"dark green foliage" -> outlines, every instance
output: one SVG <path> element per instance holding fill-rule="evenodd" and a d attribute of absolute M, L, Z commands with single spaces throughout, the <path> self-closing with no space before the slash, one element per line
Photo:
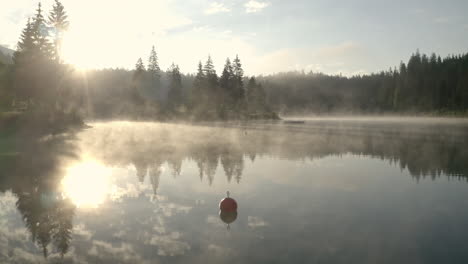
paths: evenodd
<path fill-rule="evenodd" d="M 12 67 L 0 66 L 0 106 L 13 105 L 19 108 L 45 114 L 45 119 L 65 119 L 65 112 L 76 118 L 78 111 L 90 117 L 123 117 L 165 119 L 164 113 L 169 113 L 183 109 L 187 118 L 204 119 L 242 119 L 254 117 L 276 116 L 272 111 L 327 113 L 333 112 L 354 113 L 413 112 L 466 112 L 468 108 L 468 55 L 452 56 L 443 59 L 433 54 L 429 56 L 418 51 L 412 55 L 406 64 L 402 62 L 398 68 L 371 74 L 348 77 L 302 72 L 285 73 L 249 79 L 245 78 L 241 62 L 237 54 L 233 61 L 227 59 L 219 78 L 210 55 L 204 65 L 199 63 L 196 75 L 183 75 L 177 66 L 173 65 L 168 72 L 161 72 L 156 51 L 152 46 L 146 70 L 141 57 L 137 62 L 134 72 L 119 69 L 87 72 L 86 80 L 77 78 L 70 68 L 62 64 L 58 55 L 62 35 L 69 26 L 68 17 L 61 2 L 56 0 L 47 22 L 53 29 L 47 28 L 40 3 L 34 17 L 28 21 L 21 35 Z"/>
<path fill-rule="evenodd" d="M 277 74 L 260 78 L 269 97 L 269 101 L 277 109 L 282 109 L 288 112 L 308 112 L 323 113 L 336 112 L 359 113 L 403 112 L 411 113 L 426 112 L 466 112 L 468 108 L 468 54 L 456 56 L 450 56 L 442 59 L 434 54 L 428 56 L 417 52 L 410 57 L 407 64 L 402 62 L 398 69 L 391 69 L 379 73 L 352 77 L 332 76 L 311 72 L 307 74 L 298 72 Z"/>
<path fill-rule="evenodd" d="M 51 107 L 56 98 L 55 93 L 55 86 L 56 78 L 54 78 L 58 69 L 56 64 L 52 61 L 53 57 L 53 45 L 49 42 L 47 29 L 40 4 L 31 23 L 30 19 L 22 33 L 17 50 L 14 55 L 14 68 L 15 70 L 14 83 L 18 99 L 26 102 L 28 106 L 32 106 Z"/>
<path fill-rule="evenodd" d="M 168 102 L 169 108 L 172 110 L 176 110 L 176 108 L 181 106 L 184 102 L 183 93 L 182 80 L 179 67 L 173 63 L 169 69 L 168 68 L 169 77 L 169 81 Z"/>
<path fill-rule="evenodd" d="M 223 104 L 228 110 L 236 110 L 240 108 L 244 100 L 245 95 L 243 81 L 243 71 L 242 66 L 237 55 L 235 59 L 232 64 L 228 57 L 224 67 L 223 72 L 219 84 L 221 89 L 221 93 Z"/>
<path fill-rule="evenodd" d="M 203 70 L 203 67 L 201 62 L 198 63 L 197 73 L 193 82 L 193 87 L 191 96 L 192 102 L 191 100 L 191 105 L 201 104 L 205 102 L 206 100 L 206 94 L 205 88 L 207 84 L 206 83 L 206 76 Z"/>
<path fill-rule="evenodd" d="M 160 67 L 159 66 L 157 54 L 153 45 L 152 47 L 148 61 L 148 65 L 147 70 L 148 68 L 148 73 L 150 76 L 151 82 L 150 87 L 152 91 L 154 96 L 159 99 L 160 99 L 161 95 L 160 96 L 161 75 Z"/>
<path fill-rule="evenodd" d="M 230 61 L 228 57 L 221 76 L 219 81 L 219 85 L 221 89 L 220 94 L 221 92 L 222 103 L 221 101 L 222 107 L 226 107 L 230 108 L 234 105 L 235 101 L 234 88 L 234 74 L 232 66 Z"/>
<path fill-rule="evenodd" d="M 145 74 L 146 72 L 145 67 L 141 58 L 139 58 L 135 66 L 135 70 L 133 74 L 132 81 L 132 87 L 130 92 L 130 96 L 132 101 L 134 105 L 140 105 L 144 103 L 144 99 L 142 95 L 144 89 L 145 81 Z"/>
<path fill-rule="evenodd" d="M 244 87 L 243 80 L 243 70 L 238 55 L 232 63 L 228 57 L 219 80 L 210 56 L 204 66 L 199 62 L 197 73 L 194 79 L 191 94 L 191 109 L 195 117 L 199 119 L 240 119 L 248 118 L 249 114 L 247 113 Z"/>
<path fill-rule="evenodd" d="M 145 67 L 141 58 L 140 57 L 137 61 L 136 65 L 135 66 L 135 74 L 138 75 L 143 75 L 141 74 L 145 71 Z"/>
<path fill-rule="evenodd" d="M 43 127 L 48 129 L 39 129 L 49 132 L 51 127 L 62 130 L 72 122 L 77 121 L 76 125 L 81 125 L 78 111 L 81 106 L 76 99 L 78 98 L 73 90 L 73 69 L 61 63 L 57 53 L 59 46 L 61 34 L 68 26 L 67 16 L 61 3 L 56 1 L 49 19 L 51 27 L 47 27 L 40 3 L 33 18 L 29 19 L 22 33 L 14 54 L 11 75 L 11 81 L 8 86 L 12 88 L 10 103 L 12 110 L 26 111 L 26 119 L 34 123 L 33 128 L 41 122 Z M 55 32 L 52 36 L 48 33 Z"/>
<path fill-rule="evenodd" d="M 12 74 L 12 69 L 11 65 L 7 65 L 0 62 L 0 112 L 4 110 L 8 110 L 10 108 L 13 97 L 14 92 L 12 88 L 12 78 L 11 80 Z"/>
<path fill-rule="evenodd" d="M 203 69 L 205 77 L 206 77 L 206 88 L 208 94 L 209 92 L 211 96 L 217 97 L 218 89 L 218 78 L 211 56 L 209 56 L 205 64 Z"/>
<path fill-rule="evenodd" d="M 262 113 L 268 110 L 267 100 L 266 98 L 266 94 L 262 86 L 262 85 L 257 83 L 254 77 L 250 77 L 247 87 L 247 105 L 249 113 Z"/>
<path fill-rule="evenodd" d="M 153 45 L 152 47 L 148 61 L 148 71 L 152 74 L 153 74 L 155 78 L 157 77 L 161 77 L 159 76 L 160 72 L 160 67 L 159 67 L 157 54 Z"/>
<path fill-rule="evenodd" d="M 242 68 L 242 65 L 238 56 L 237 54 L 236 57 L 233 62 L 233 69 L 234 77 L 233 84 L 234 92 L 233 96 L 236 104 L 237 104 L 241 103 L 244 99 L 245 93 L 244 89 L 243 80 L 244 72 Z"/>

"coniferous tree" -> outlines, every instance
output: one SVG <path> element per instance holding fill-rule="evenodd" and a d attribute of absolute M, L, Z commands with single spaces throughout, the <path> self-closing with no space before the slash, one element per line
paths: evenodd
<path fill-rule="evenodd" d="M 203 67 L 201 61 L 199 61 L 197 71 L 197 73 L 193 82 L 192 93 L 190 99 L 191 97 L 191 104 L 192 108 L 199 108 L 204 105 L 207 98 L 206 83 L 206 76 L 203 70 Z"/>
<path fill-rule="evenodd" d="M 206 80 L 205 89 L 206 98 L 207 96 L 206 105 L 203 107 L 208 111 L 214 111 L 219 112 L 219 105 L 220 95 L 218 87 L 218 77 L 212 61 L 211 56 L 209 56 L 204 66 L 203 70 Z"/>
<path fill-rule="evenodd" d="M 265 111 L 267 107 L 266 102 L 266 94 L 261 84 L 257 83 L 255 78 L 251 77 L 249 80 L 247 87 L 247 96 L 246 94 L 248 110 L 251 113 L 263 112 Z"/>
<path fill-rule="evenodd" d="M 36 14 L 33 20 L 32 25 L 33 30 L 32 31 L 32 36 L 35 46 L 35 53 L 39 58 L 44 60 L 51 59 L 53 55 L 52 45 L 50 43 L 48 39 L 48 29 L 46 25 L 46 22 L 42 13 L 41 3 L 39 3 L 36 12 Z"/>
<path fill-rule="evenodd" d="M 41 4 L 39 2 L 34 18 L 28 22 L 18 43 L 17 50 L 14 56 L 15 72 L 14 84 L 19 98 L 26 102 L 28 107 L 36 102 L 44 107 L 49 108 L 46 112 L 51 112 L 56 98 L 54 93 L 55 89 L 54 78 L 51 77 L 55 70 L 51 64 L 52 58 L 52 47 L 47 38 L 48 35 L 47 30 L 42 12 Z"/>
<path fill-rule="evenodd" d="M 152 47 L 148 61 L 148 72 L 150 73 L 152 82 L 155 86 L 159 86 L 160 78 L 161 72 L 160 74 L 160 69 L 158 61 L 158 57 L 154 46 L 152 46 Z"/>
<path fill-rule="evenodd" d="M 146 72 L 145 67 L 141 58 L 139 58 L 135 66 L 135 70 L 133 74 L 132 83 L 131 96 L 132 100 L 135 105 L 141 105 L 144 101 L 142 96 L 141 95 L 141 91 L 143 87 L 144 82 L 145 72 Z"/>
<path fill-rule="evenodd" d="M 160 73 L 160 68 L 158 62 L 158 57 L 153 44 L 148 61 L 148 71 L 156 75 Z"/>
<path fill-rule="evenodd" d="M 201 61 L 199 61 L 197 71 L 197 73 L 195 77 L 194 84 L 194 88 L 197 89 L 202 89 L 206 76 L 204 72 L 202 66 L 203 68 Z"/>
<path fill-rule="evenodd" d="M 243 78 L 244 72 L 242 68 L 242 65 L 238 56 L 237 54 L 236 57 L 233 62 L 234 83 L 234 99 L 236 103 L 240 103 L 244 100 L 245 94 L 243 82 Z"/>
<path fill-rule="evenodd" d="M 135 65 L 135 72 L 138 74 L 143 74 L 141 73 L 145 72 L 145 67 L 141 58 L 140 57 L 137 61 L 137 63 Z"/>
<path fill-rule="evenodd" d="M 179 66 L 172 63 L 171 67 L 167 70 L 170 76 L 169 90 L 168 95 L 168 103 L 171 110 L 175 110 L 175 109 L 183 104 L 183 92 L 182 81 Z"/>
<path fill-rule="evenodd" d="M 233 105 L 236 99 L 235 96 L 235 84 L 233 68 L 229 59 L 227 57 L 226 61 L 222 74 L 219 81 L 219 85 L 221 89 L 221 96 L 223 103 L 222 103 L 224 107 L 229 107 Z"/>
<path fill-rule="evenodd" d="M 27 101 L 31 98 L 32 94 L 31 85 L 32 81 L 29 72 L 32 68 L 30 63 L 33 58 L 33 54 L 35 50 L 35 45 L 33 39 L 33 26 L 29 17 L 26 26 L 23 30 L 19 41 L 17 45 L 17 49 L 14 54 L 13 60 L 15 67 L 15 84 L 16 94 L 18 99 L 22 99 Z"/>
<path fill-rule="evenodd" d="M 15 51 L 13 59 L 14 59 L 14 63 L 17 64 L 21 63 L 21 59 L 26 57 L 26 59 L 31 59 L 31 51 L 32 53 L 34 48 L 33 35 L 33 28 L 30 17 L 28 18 L 26 26 L 23 30 L 19 41 L 17 45 L 17 50 Z"/>
<path fill-rule="evenodd" d="M 61 60 L 60 55 L 62 42 L 64 33 L 68 30 L 69 24 L 68 17 L 61 2 L 59 0 L 55 0 L 54 4 L 48 18 L 48 23 L 53 29 L 54 55 L 56 60 L 59 61 Z"/>
<path fill-rule="evenodd" d="M 215 88 L 218 84 L 218 77 L 215 70 L 213 62 L 210 55 L 208 58 L 204 66 L 203 70 L 206 77 L 208 81 L 208 85 L 213 87 L 210 88 Z"/>

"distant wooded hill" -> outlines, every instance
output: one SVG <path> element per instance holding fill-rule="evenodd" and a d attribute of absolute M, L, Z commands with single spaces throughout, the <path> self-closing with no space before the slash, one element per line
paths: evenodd
<path fill-rule="evenodd" d="M 468 114 L 468 54 L 453 55 L 442 58 L 436 54 L 426 55 L 416 51 L 409 59 L 407 63 L 401 62 L 398 68 L 394 68 L 376 73 L 348 77 L 309 72 L 291 72 L 265 76 L 256 78 L 263 86 L 268 96 L 268 101 L 276 110 L 280 109 L 287 113 L 316 113 L 320 114 L 335 113 L 387 113 L 391 112 L 410 113 L 432 112 L 447 113 L 463 113 Z"/>
<path fill-rule="evenodd" d="M 2 46 L 0 46 L 0 62 L 4 64 L 12 64 L 13 62 L 12 58 L 15 51 Z"/>

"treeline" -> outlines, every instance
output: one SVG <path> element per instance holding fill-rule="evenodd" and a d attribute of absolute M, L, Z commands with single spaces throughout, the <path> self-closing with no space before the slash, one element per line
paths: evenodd
<path fill-rule="evenodd" d="M 164 73 L 159 67 L 157 54 L 153 45 L 151 50 L 146 68 L 141 58 L 138 59 L 131 80 L 130 90 L 131 106 L 136 117 L 142 117 L 155 116 L 185 118 L 200 120 L 259 119 L 277 119 L 276 115 L 267 103 L 266 94 L 261 84 L 257 83 L 255 77 L 245 78 L 241 62 L 237 54 L 233 62 L 227 57 L 221 76 L 217 75 L 212 59 L 209 55 L 204 65 L 199 61 L 196 75 L 182 75 L 179 66 L 173 63 Z M 104 102 L 99 102 L 92 104 L 97 107 Z"/>
<path fill-rule="evenodd" d="M 13 65 L 0 65 L 0 94 L 2 99 L 0 103 L 2 110 L 14 110 L 28 113 L 29 119 L 45 125 L 44 127 L 66 127 L 74 123 L 80 123 L 82 118 L 118 118 L 164 120 L 170 118 L 203 120 L 236 119 L 268 119 L 277 118 L 268 105 L 262 86 L 256 83 L 255 78 L 245 79 L 241 62 L 238 56 L 231 62 L 228 58 L 221 76 L 217 75 L 210 56 L 204 65 L 199 63 L 197 74 L 184 76 L 177 65 L 172 64 L 167 71 L 162 71 L 159 66 L 157 54 L 153 45 L 146 68 L 141 57 L 137 62 L 135 69 L 131 71 L 119 69 L 97 70 L 82 72 L 76 71 L 73 66 L 64 64 L 60 53 L 63 36 L 69 27 L 68 17 L 62 4 L 56 0 L 49 15 L 45 19 L 40 2 L 34 16 L 28 20 L 22 33 L 13 57 Z"/>
<path fill-rule="evenodd" d="M 247 119 L 274 119 L 278 117 L 267 104 L 266 95 L 261 85 L 253 78 L 245 80 L 241 62 L 237 55 L 232 63 L 228 57 L 221 76 L 217 75 L 210 56 L 204 65 L 199 62 L 197 75 L 182 75 L 178 66 L 173 63 L 165 72 L 160 69 L 157 54 L 153 45 L 146 68 L 141 57 L 137 62 L 135 69 L 131 71 L 117 69 L 88 71 L 84 74 L 74 70 L 72 66 L 64 64 L 60 56 L 62 39 L 69 26 L 68 18 L 62 4 L 56 0 L 47 20 L 39 3 L 34 17 L 29 19 L 18 43 L 11 67 L 0 67 L 1 87 L 1 92 L 5 99 L 1 103 L 4 107 L 9 106 L 16 110 L 24 110 L 36 117 L 40 115 L 36 120 L 46 120 L 55 125 L 77 121 L 81 118 L 118 118 L 162 120 L 171 118 L 204 120 Z"/>
<path fill-rule="evenodd" d="M 128 119 L 161 120 L 174 119 L 197 120 L 259 119 L 273 119 L 278 118 L 268 103 L 266 94 L 262 86 L 254 77 L 248 78 L 244 76 L 240 59 L 236 56 L 232 63 L 228 58 L 221 76 L 217 75 L 211 57 L 203 64 L 199 62 L 196 75 L 182 74 L 178 66 L 174 63 L 165 71 L 160 69 L 155 48 L 152 47 L 146 66 L 141 58 L 137 60 L 134 70 L 130 71 L 123 69 L 109 69 L 89 71 L 84 74 L 87 81 L 83 82 L 84 76 L 80 77 L 75 74 L 75 86 L 74 91 L 83 91 L 75 101 L 84 101 L 86 116 L 99 119 L 113 119 L 124 118 Z"/>
<path fill-rule="evenodd" d="M 228 59 L 220 78 L 215 73 L 211 57 L 203 64 L 199 63 L 196 75 L 181 73 L 177 65 L 173 65 L 166 71 L 160 70 L 149 58 L 146 70 L 141 59 L 133 72 L 121 69 L 93 71 L 88 73 L 88 87 L 93 114 L 100 117 L 120 117 L 130 113 L 134 116 L 180 116 L 186 115 L 202 117 L 206 119 L 238 117 L 240 112 L 255 117 L 255 112 L 259 116 L 275 112 L 286 114 L 309 113 L 322 114 L 345 113 L 349 114 L 384 113 L 418 114 L 422 113 L 435 114 L 466 114 L 468 107 L 468 54 L 442 58 L 434 54 L 430 56 L 417 52 L 412 55 L 407 63 L 401 63 L 399 67 L 378 73 L 349 77 L 328 75 L 320 73 L 292 72 L 249 78 L 239 75 L 238 57 L 231 63 Z M 131 104 L 127 98 L 134 98 Z"/>
<path fill-rule="evenodd" d="M 166 71 L 161 70 L 155 48 L 151 49 L 147 60 L 138 59 L 134 70 L 116 69 L 92 70 L 84 72 L 77 71 L 70 65 L 65 65 L 60 56 L 62 39 L 69 25 L 68 18 L 62 4 L 56 0 L 49 15 L 45 19 L 40 3 L 34 16 L 26 23 L 13 58 L 13 65 L 0 64 L 0 111 L 19 110 L 29 112 L 32 120 L 47 120 L 47 127 L 64 127 L 74 123 L 80 123 L 81 118 L 114 119 L 140 119 L 163 120 L 171 119 L 212 120 L 247 119 L 277 119 L 276 112 L 287 113 L 319 114 L 340 113 L 466 113 L 468 108 L 468 54 L 442 58 L 434 54 L 430 56 L 417 52 L 412 55 L 407 63 L 401 63 L 399 67 L 377 73 L 350 77 L 334 76 L 318 73 L 291 72 L 250 78 L 245 76 L 240 59 L 237 55 L 232 61 L 228 58 L 220 76 L 216 72 L 210 56 L 203 65 L 200 61 L 195 74 L 182 74 L 177 64 L 172 64 Z"/>
<path fill-rule="evenodd" d="M 429 56 L 416 51 L 406 64 L 402 62 L 398 68 L 391 69 L 374 74 L 349 77 L 333 76 L 317 73 L 291 72 L 267 76 L 259 78 L 264 86 L 271 104 L 284 112 L 325 113 L 341 112 L 364 113 L 422 113 L 465 113 L 468 109 L 468 54 L 450 56 L 443 59 L 435 54 Z"/>

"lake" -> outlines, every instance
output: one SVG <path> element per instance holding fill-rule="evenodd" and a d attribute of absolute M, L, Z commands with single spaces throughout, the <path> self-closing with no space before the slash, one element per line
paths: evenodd
<path fill-rule="evenodd" d="M 406 118 L 310 118 L 304 123 L 259 122 L 255 123 L 199 123 L 195 125 L 162 123 L 122 122 L 89 123 L 92 127 L 73 134 L 50 136 L 37 141 L 25 140 L 17 141 L 18 155 L 1 157 L 0 168 L 0 263 L 332 263 L 468 263 L 468 123 L 464 119 Z M 238 202 L 237 212 L 220 212 L 219 203 L 227 193 Z"/>

